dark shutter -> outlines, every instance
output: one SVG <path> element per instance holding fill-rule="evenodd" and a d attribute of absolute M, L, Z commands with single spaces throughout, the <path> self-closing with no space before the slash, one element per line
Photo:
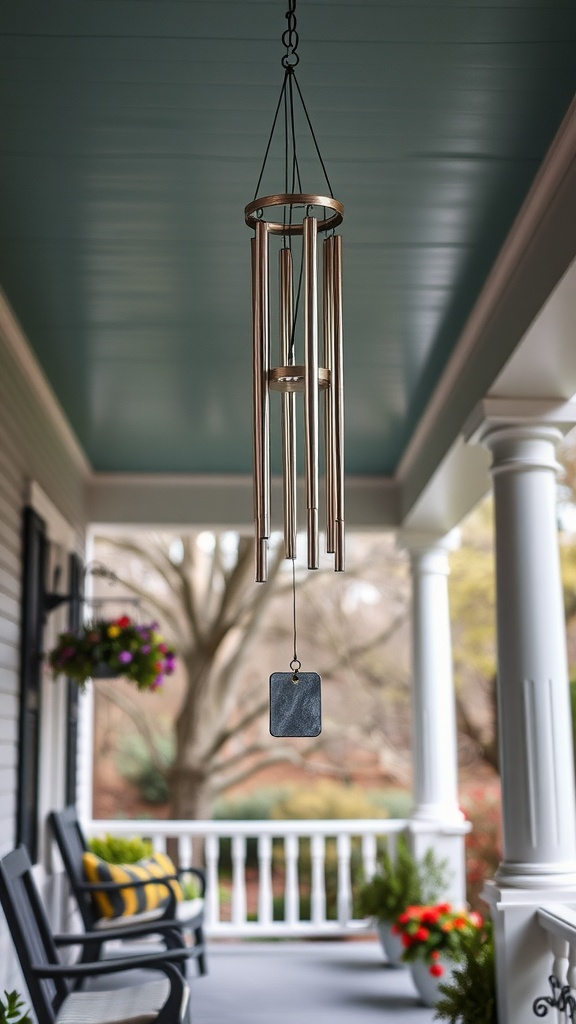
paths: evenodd
<path fill-rule="evenodd" d="M 42 673 L 42 645 L 45 581 L 47 553 L 46 523 L 31 507 L 25 507 L 23 517 L 23 557 L 20 683 L 19 757 L 17 807 L 17 841 L 26 845 L 33 863 L 37 859 L 38 823 L 39 740 L 40 736 L 40 693 Z"/>
<path fill-rule="evenodd" d="M 71 680 L 67 680 L 67 727 L 65 797 L 66 806 L 76 804 L 77 772 L 78 715 L 79 695 L 78 684 Z M 68 625 L 71 630 L 76 630 L 80 628 L 82 617 L 83 583 L 83 568 L 81 560 L 74 554 L 69 555 L 68 591 L 71 597 L 69 608 Z"/>

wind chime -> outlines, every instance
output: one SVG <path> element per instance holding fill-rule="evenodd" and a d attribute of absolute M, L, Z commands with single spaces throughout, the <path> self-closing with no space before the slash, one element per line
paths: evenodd
<path fill-rule="evenodd" d="M 343 351 L 342 346 L 342 238 L 334 232 L 343 220 L 344 207 L 334 196 L 296 75 L 298 38 L 296 26 L 296 0 L 288 0 L 287 27 L 282 36 L 284 78 L 254 198 L 245 208 L 245 223 L 255 231 L 252 241 L 253 397 L 253 432 L 255 547 L 255 582 L 266 583 L 268 575 L 268 544 L 271 527 L 270 498 L 270 391 L 281 392 L 283 510 L 285 558 L 292 560 L 294 635 L 294 654 L 289 673 L 273 673 L 270 679 L 270 727 L 273 735 L 290 736 L 318 735 L 321 728 L 320 705 L 320 675 L 301 671 L 297 650 L 295 567 L 297 531 L 296 393 L 304 394 L 304 447 L 308 569 L 319 568 L 319 429 L 320 395 L 323 395 L 326 551 L 334 555 L 334 571 L 344 571 Z M 304 114 L 327 187 L 327 195 L 304 193 L 296 144 L 296 100 Z M 284 192 L 258 196 L 275 131 L 282 113 L 284 132 Z M 278 284 L 279 366 L 271 366 L 271 338 L 270 252 L 272 239 L 278 239 Z M 297 339 L 300 331 L 303 337 L 301 358 L 297 360 Z M 319 360 L 319 333 L 322 337 L 322 366 Z"/>

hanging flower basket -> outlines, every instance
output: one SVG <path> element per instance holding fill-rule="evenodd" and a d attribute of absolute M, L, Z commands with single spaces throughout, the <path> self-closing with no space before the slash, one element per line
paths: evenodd
<path fill-rule="evenodd" d="M 57 644 L 48 655 L 48 661 L 54 678 L 62 674 L 75 681 L 82 689 L 90 678 L 113 678 L 121 676 L 134 683 L 139 690 L 155 690 L 162 686 L 165 677 L 173 672 L 175 665 L 175 654 L 167 647 L 158 631 L 158 624 L 136 625 L 127 615 L 114 620 L 99 620 L 85 624 L 79 631 L 60 633 Z"/>

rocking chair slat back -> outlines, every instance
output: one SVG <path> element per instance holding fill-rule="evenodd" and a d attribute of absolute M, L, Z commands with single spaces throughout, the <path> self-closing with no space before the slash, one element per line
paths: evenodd
<path fill-rule="evenodd" d="M 32 874 L 32 866 L 25 848 L 21 846 L 0 860 L 0 898 L 37 1019 L 39 1024 L 52 1024 L 61 1005 L 70 992 L 69 985 L 65 978 L 51 979 L 38 979 L 32 972 L 32 964 L 59 964 L 60 960 L 45 911 L 40 899 Z"/>

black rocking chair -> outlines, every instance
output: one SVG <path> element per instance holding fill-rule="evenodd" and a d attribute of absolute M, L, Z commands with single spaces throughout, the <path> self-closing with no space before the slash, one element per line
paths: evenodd
<path fill-rule="evenodd" d="M 177 949 L 132 957 L 88 963 L 65 964 L 59 958 L 57 945 L 80 944 L 91 940 L 88 934 L 54 936 L 32 875 L 31 864 L 26 849 L 22 846 L 0 859 L 0 899 L 13 940 L 38 1024 L 155 1024 L 180 1024 L 186 1020 L 189 988 L 178 965 L 189 955 L 187 950 Z M 72 983 L 81 979 L 143 968 L 165 975 L 160 981 L 150 981 L 104 991 L 73 991 Z"/>
<path fill-rule="evenodd" d="M 192 933 L 195 944 L 188 946 L 189 954 L 197 960 L 200 975 L 207 974 L 203 928 L 205 881 L 203 872 L 196 868 L 180 869 L 179 876 L 192 873 L 198 877 L 200 886 L 200 898 L 178 902 L 170 888 L 168 904 L 161 909 L 135 914 L 129 917 L 101 918 L 93 897 L 94 892 L 118 891 L 143 884 L 136 882 L 88 882 L 84 876 L 82 858 L 88 847 L 74 807 L 70 806 L 61 811 L 51 811 L 48 819 L 62 858 L 72 892 L 76 900 L 85 929 L 94 936 L 92 945 L 85 947 L 83 957 L 93 960 L 100 959 L 105 944 L 111 937 L 111 928 L 116 932 L 125 929 L 125 938 L 155 934 L 159 934 L 166 947 L 183 946 L 185 932 Z M 176 876 L 165 876 L 164 879 L 154 877 L 154 883 L 167 882 Z"/>

